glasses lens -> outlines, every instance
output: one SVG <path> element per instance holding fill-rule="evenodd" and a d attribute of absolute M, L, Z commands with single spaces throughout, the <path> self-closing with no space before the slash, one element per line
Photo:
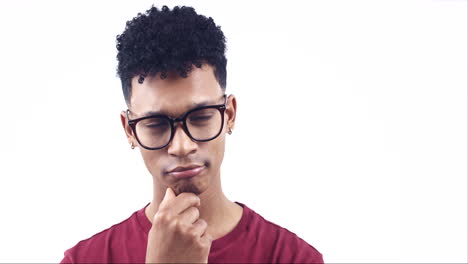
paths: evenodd
<path fill-rule="evenodd" d="M 218 135 L 222 126 L 222 118 L 221 114 L 219 110 L 214 108 L 207 108 L 191 112 L 187 117 L 186 121 L 187 127 L 190 133 L 194 139 L 199 140 L 207 140 L 212 138 Z"/>
<path fill-rule="evenodd" d="M 147 147 L 152 148 L 157 148 L 161 147 L 165 145 L 169 142 L 171 134 L 171 127 L 170 123 L 168 119 L 159 117 L 150 118 L 139 121 L 136 126 L 136 133 L 141 144 Z"/>

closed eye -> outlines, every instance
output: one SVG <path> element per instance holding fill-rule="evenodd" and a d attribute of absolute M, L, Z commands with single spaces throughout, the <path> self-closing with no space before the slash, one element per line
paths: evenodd
<path fill-rule="evenodd" d="M 146 127 L 151 128 L 161 128 L 167 126 L 167 124 L 163 123 L 159 123 L 161 124 L 150 124 L 146 125 Z"/>
<path fill-rule="evenodd" d="M 190 117 L 190 121 L 196 121 L 194 122 L 201 121 L 206 121 L 212 118 L 211 114 L 210 116 L 198 116 Z"/>

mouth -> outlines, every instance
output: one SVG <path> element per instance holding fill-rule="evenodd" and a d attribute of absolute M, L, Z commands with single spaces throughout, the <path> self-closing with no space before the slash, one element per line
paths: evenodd
<path fill-rule="evenodd" d="M 173 170 L 168 172 L 168 174 L 178 179 L 182 179 L 189 178 L 193 177 L 201 173 L 206 167 L 204 166 L 189 166 L 187 167 L 177 167 L 177 168 Z"/>

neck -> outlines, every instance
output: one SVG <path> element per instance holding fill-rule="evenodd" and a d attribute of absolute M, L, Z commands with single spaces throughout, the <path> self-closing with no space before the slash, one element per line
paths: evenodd
<path fill-rule="evenodd" d="M 206 232 L 212 236 L 214 240 L 223 236 L 230 232 L 237 224 L 242 216 L 243 210 L 241 206 L 227 199 L 227 198 L 222 191 L 219 174 L 215 179 L 205 191 L 199 195 L 201 203 L 199 208 L 200 218 L 206 221 L 208 225 Z M 152 223 L 154 215 L 158 210 L 160 204 L 164 197 L 166 186 L 162 186 L 158 183 L 153 185 L 153 199 L 149 206 L 146 208 L 145 213 L 150 222 Z"/>

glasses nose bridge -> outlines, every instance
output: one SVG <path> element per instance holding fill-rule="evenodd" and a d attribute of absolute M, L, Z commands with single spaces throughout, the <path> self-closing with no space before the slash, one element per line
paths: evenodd
<path fill-rule="evenodd" d="M 185 130 L 184 125 L 185 127 L 185 116 L 181 116 L 183 117 L 171 118 L 170 118 L 172 122 L 172 125 L 175 131 L 177 124 L 177 123 L 181 122 L 182 124 L 182 126 Z"/>
<path fill-rule="evenodd" d="M 193 142 L 194 140 L 190 134 L 186 125 L 185 118 L 186 116 L 175 118 L 171 118 L 172 128 L 172 134 L 170 139 L 168 143 L 169 147 L 168 152 L 177 155 L 183 155 L 180 153 L 191 153 L 197 147 L 194 147 Z M 182 124 L 180 125 L 182 130 L 181 135 L 176 136 L 178 127 L 177 123 L 181 122 Z M 177 141 L 176 145 L 173 141 Z M 191 141 L 191 143 L 187 143 Z M 182 154 L 185 155 L 187 154 Z"/>
<path fill-rule="evenodd" d="M 171 118 L 173 122 L 173 124 L 175 124 L 179 122 L 184 122 L 185 116 L 181 116 L 183 117 Z"/>
<path fill-rule="evenodd" d="M 173 128 L 172 134 L 172 138 L 175 134 L 177 129 L 177 123 L 181 122 L 182 129 L 186 135 L 190 138 L 190 136 L 187 130 L 188 129 L 185 124 L 185 116 L 181 116 L 183 117 L 171 118 L 172 124 L 172 130 Z M 172 139 L 171 140 L 172 142 Z"/>

